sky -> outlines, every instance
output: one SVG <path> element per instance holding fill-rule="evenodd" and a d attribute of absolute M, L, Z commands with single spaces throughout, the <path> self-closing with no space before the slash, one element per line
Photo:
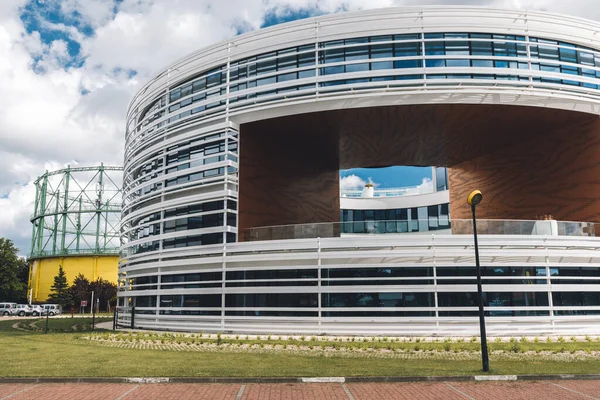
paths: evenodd
<path fill-rule="evenodd" d="M 600 8 L 595 0 L 463 0 L 447 1 L 407 0 L 0 0 L 0 236 L 12 239 L 24 255 L 28 252 L 31 232 L 29 216 L 32 212 L 35 193 L 33 181 L 46 170 L 56 170 L 69 165 L 122 165 L 125 115 L 128 103 L 138 89 L 154 75 L 178 58 L 200 48 L 245 32 L 296 19 L 336 12 L 405 5 L 462 4 L 558 12 L 600 20 Z M 383 171 L 367 170 L 342 171 L 342 186 L 360 185 L 371 180 L 379 187 L 410 186 L 420 185 L 430 173 L 430 169 L 394 168 Z"/>

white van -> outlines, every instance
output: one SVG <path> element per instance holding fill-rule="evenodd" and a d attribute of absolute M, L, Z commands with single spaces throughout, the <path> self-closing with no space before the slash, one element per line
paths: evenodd
<path fill-rule="evenodd" d="M 4 303 L 0 303 L 0 315 L 7 316 L 8 316 L 16 314 L 17 308 L 17 303 L 12 303 L 6 302 Z"/>
<path fill-rule="evenodd" d="M 61 306 L 57 304 L 44 304 L 42 305 L 44 314 L 46 313 L 50 316 L 61 314 L 62 312 Z"/>

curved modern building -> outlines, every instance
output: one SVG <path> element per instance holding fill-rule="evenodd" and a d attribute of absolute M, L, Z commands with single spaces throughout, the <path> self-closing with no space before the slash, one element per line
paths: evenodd
<path fill-rule="evenodd" d="M 485 200 L 479 207 L 483 285 L 490 332 L 599 330 L 600 326 L 600 260 L 594 222 L 600 221 L 600 43 L 598 22 L 546 13 L 466 7 L 407 7 L 328 15 L 270 27 L 204 48 L 174 63 L 143 87 L 131 102 L 127 116 L 120 272 L 121 322 L 126 325 L 135 306 L 135 327 L 164 329 L 336 333 L 423 333 L 477 330 L 473 244 L 467 194 L 476 187 L 484 193 Z M 444 180 L 441 190 L 425 194 L 357 199 L 340 197 L 338 170 L 359 167 L 382 167 L 392 165 L 435 166 Z"/>
<path fill-rule="evenodd" d="M 45 302 L 51 293 L 55 277 L 62 266 L 70 286 L 77 274 L 82 274 L 91 281 L 101 278 L 117 284 L 120 239 L 119 238 L 119 220 L 121 212 L 122 182 L 123 167 L 101 165 L 86 167 L 69 167 L 56 171 L 46 172 L 35 181 L 36 193 L 33 213 L 30 218 L 33 225 L 32 230 L 28 295 L 33 302 Z"/>

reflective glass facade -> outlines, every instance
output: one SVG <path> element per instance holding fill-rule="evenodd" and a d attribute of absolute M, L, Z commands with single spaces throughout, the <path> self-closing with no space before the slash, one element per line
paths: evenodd
<path fill-rule="evenodd" d="M 349 309 L 332 311 L 340 316 L 347 312 L 357 315 L 352 309 L 361 307 L 361 316 L 381 316 L 382 309 L 399 309 L 423 308 L 428 309 L 423 315 L 434 315 L 437 307 L 441 316 L 476 316 L 477 299 L 475 290 L 460 290 L 464 287 L 474 288 L 476 284 L 475 267 L 457 267 L 453 266 L 421 267 L 416 266 L 388 267 L 361 264 L 360 267 L 291 269 L 227 271 L 224 283 L 226 288 L 252 288 L 252 293 L 226 294 L 225 299 L 225 308 L 245 308 L 248 315 L 263 316 L 273 311 L 264 309 L 291 308 L 309 309 L 319 307 L 318 294 L 309 292 L 303 293 L 303 288 L 322 286 L 321 307 Z M 599 285 L 600 268 L 570 267 L 561 269 L 568 275 L 584 269 L 594 277 L 584 277 L 566 282 L 555 275 L 547 276 L 545 265 L 517 267 L 483 267 L 484 303 L 490 316 L 550 315 L 550 298 L 555 306 L 573 308 L 569 310 L 558 310 L 560 315 L 595 315 L 600 313 L 600 291 L 564 291 L 569 284 Z M 130 290 L 136 291 L 140 296 L 135 297 L 134 304 L 138 307 L 157 307 L 156 296 L 146 296 L 143 292 L 161 289 L 159 309 L 168 308 L 173 313 L 186 310 L 173 310 L 173 308 L 195 308 L 202 312 L 221 307 L 221 296 L 209 295 L 211 288 L 221 288 L 223 284 L 222 271 L 168 275 L 160 276 L 160 285 L 157 277 L 136 278 L 129 281 Z M 207 295 L 168 294 L 183 289 L 203 289 Z M 549 294 L 545 288 L 550 283 L 558 290 Z M 528 306 L 531 310 L 509 309 Z M 431 290 L 436 283 L 439 291 Z M 331 293 L 326 287 L 336 288 Z M 503 291 L 488 290 L 495 287 Z M 424 292 L 422 288 L 432 288 Z"/>
<path fill-rule="evenodd" d="M 340 228 L 342 233 L 378 233 L 382 234 L 387 233 L 401 233 L 433 231 L 443 229 L 450 229 L 450 222 L 449 203 L 437 205 L 402 209 L 376 210 L 341 210 L 341 221 Z"/>

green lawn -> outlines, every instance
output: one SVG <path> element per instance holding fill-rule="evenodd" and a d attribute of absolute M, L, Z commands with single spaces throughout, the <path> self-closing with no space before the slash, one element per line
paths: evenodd
<path fill-rule="evenodd" d="M 3 377 L 30 376 L 75 376 L 79 377 L 116 376 L 212 376 L 245 377 L 278 376 L 350 376 L 437 375 L 468 375 L 480 373 L 480 361 L 453 361 L 413 359 L 407 360 L 392 358 L 351 358 L 308 356 L 285 353 L 230 353 L 222 351 L 214 352 L 182 352 L 163 350 L 146 350 L 105 347 L 80 337 L 90 333 L 54 332 L 49 333 L 14 330 L 12 326 L 16 321 L 0 321 L 0 340 L 2 347 L 0 362 Z M 600 360 L 570 362 L 526 361 L 498 361 L 491 357 L 492 374 L 549 374 L 553 373 L 576 374 L 600 373 Z M 69 329 L 68 324 L 88 324 L 91 320 L 50 319 L 50 324 L 61 329 Z M 596 342 L 575 344 L 565 343 L 554 343 L 558 348 L 571 346 L 597 346 Z M 477 347 L 477 343 L 466 343 L 463 345 Z"/>

